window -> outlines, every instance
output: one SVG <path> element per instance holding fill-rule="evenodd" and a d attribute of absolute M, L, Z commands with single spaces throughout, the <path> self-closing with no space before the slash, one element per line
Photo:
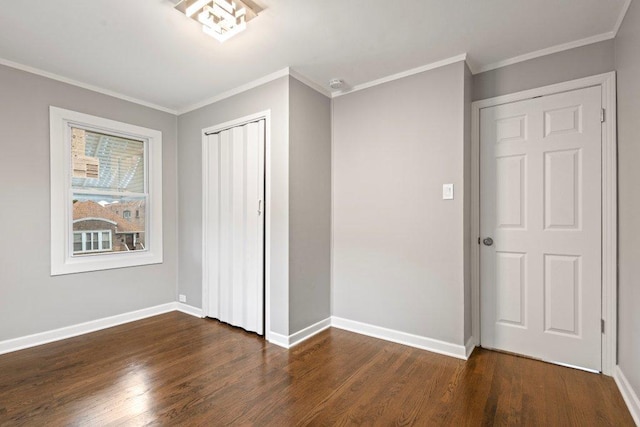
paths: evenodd
<path fill-rule="evenodd" d="M 131 223 L 131 209 L 146 206 L 148 196 L 145 173 L 146 153 L 144 140 L 93 131 L 71 123 L 71 163 L 72 175 L 71 179 L 73 232 L 90 229 L 105 228 L 127 241 L 127 235 L 138 234 L 137 244 L 116 244 L 109 247 L 112 252 L 128 251 L 145 249 L 144 241 L 147 231 L 144 219 Z M 82 256 L 99 250 L 90 248 L 79 251 L 73 250 L 73 256 Z M 120 209 L 124 209 L 120 217 Z"/>
<path fill-rule="evenodd" d="M 52 275 L 158 263 L 162 262 L 162 217 L 161 132 L 58 108 L 50 107 L 51 142 L 51 233 Z M 136 218 L 132 219 L 132 210 L 136 210 Z"/>
<path fill-rule="evenodd" d="M 112 234 L 111 230 L 102 230 L 98 231 L 94 231 L 74 232 L 74 246 L 73 250 L 74 254 L 83 253 L 95 252 L 110 251 L 112 247 Z"/>

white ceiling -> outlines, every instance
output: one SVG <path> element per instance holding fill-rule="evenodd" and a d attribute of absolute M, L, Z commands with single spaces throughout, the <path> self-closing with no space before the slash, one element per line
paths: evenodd
<path fill-rule="evenodd" d="M 531 52 L 551 51 L 614 37 L 631 0 L 332 0 L 253 0 L 265 9 L 249 23 L 246 31 L 222 44 L 202 33 L 198 24 L 176 11 L 169 0 L 0 0 L 0 53 L 1 63 L 13 62 L 175 111 L 183 111 L 198 103 L 288 67 L 329 92 L 328 80 L 341 77 L 351 87 L 465 53 L 472 71 L 476 72 L 535 55 Z"/>

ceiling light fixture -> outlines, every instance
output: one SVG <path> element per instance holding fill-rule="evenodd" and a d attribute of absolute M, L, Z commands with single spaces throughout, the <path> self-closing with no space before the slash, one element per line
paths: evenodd
<path fill-rule="evenodd" d="M 257 16 L 256 12 L 241 0 L 180 0 L 174 7 L 186 15 L 202 24 L 203 32 L 213 37 L 222 43 L 230 38 L 246 29 L 246 22 Z"/>

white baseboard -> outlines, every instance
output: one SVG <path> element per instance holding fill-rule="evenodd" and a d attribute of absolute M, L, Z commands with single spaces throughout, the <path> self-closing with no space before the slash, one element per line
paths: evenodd
<path fill-rule="evenodd" d="M 117 315 L 82 323 L 53 330 L 7 340 L 0 342 L 0 354 L 12 352 L 53 342 L 104 329 L 176 310 L 176 303 L 172 302 L 156 306 Z"/>
<path fill-rule="evenodd" d="M 278 346 L 288 349 L 289 347 L 289 337 L 281 334 L 276 333 L 270 330 L 266 337 L 267 341 Z"/>
<path fill-rule="evenodd" d="M 474 338 L 475 337 L 470 337 L 465 346 L 465 349 L 466 359 L 468 359 L 476 348 L 476 342 Z"/>
<path fill-rule="evenodd" d="M 640 400 L 636 391 L 632 388 L 623 372 L 618 365 L 615 366 L 613 377 L 634 420 L 636 425 L 640 426 Z"/>
<path fill-rule="evenodd" d="M 203 310 L 200 308 L 194 307 L 190 305 L 179 302 L 176 302 L 176 310 L 186 314 L 188 314 L 196 317 L 203 318 L 204 316 Z"/>
<path fill-rule="evenodd" d="M 287 336 L 273 332 L 269 332 L 268 341 L 271 343 L 288 349 L 327 329 L 331 326 L 331 317 L 318 322 L 291 335 Z"/>
<path fill-rule="evenodd" d="M 270 331 L 267 335 L 267 340 L 271 343 L 288 349 L 327 329 L 332 326 L 341 329 L 446 355 L 466 360 L 470 355 L 475 347 L 475 341 L 471 338 L 465 346 L 455 344 L 363 323 L 333 316 L 318 322 L 306 328 L 291 335 L 287 336 Z M 7 353 L 41 345 L 112 327 L 172 311 L 179 311 L 197 317 L 203 317 L 203 310 L 180 302 L 173 302 L 147 308 L 44 332 L 8 340 L 0 341 L 0 354 Z M 637 408 L 637 398 L 629 387 L 631 395 L 635 400 Z M 620 371 L 621 376 L 628 387 L 628 383 Z M 623 381 L 616 378 L 617 382 Z"/>
<path fill-rule="evenodd" d="M 121 314 L 44 332 L 8 340 L 0 341 L 0 354 L 8 353 L 53 342 L 112 327 L 172 311 L 177 311 L 200 318 L 205 317 L 202 309 L 178 302 L 172 302 L 157 306 Z M 296 345 L 331 326 L 331 320 L 327 318 L 296 333 L 286 336 L 270 331 L 266 339 L 274 344 L 288 349 Z"/>
<path fill-rule="evenodd" d="M 467 354 L 467 350 L 465 346 L 450 343 L 408 333 L 346 319 L 332 316 L 331 321 L 331 326 L 341 329 L 405 345 L 461 359 L 465 360 L 468 358 Z"/>
<path fill-rule="evenodd" d="M 331 326 L 331 318 L 327 318 L 316 323 L 289 336 L 289 347 L 292 347 L 317 334 L 327 329 Z"/>

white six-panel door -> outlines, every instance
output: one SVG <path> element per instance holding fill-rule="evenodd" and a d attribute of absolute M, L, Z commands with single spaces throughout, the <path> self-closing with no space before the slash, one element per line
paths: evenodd
<path fill-rule="evenodd" d="M 480 114 L 480 138 L 481 174 L 480 182 L 481 217 L 480 230 L 483 241 L 480 252 L 481 346 L 522 354 L 543 360 L 601 371 L 601 88 L 594 87 L 483 109 Z"/>
<path fill-rule="evenodd" d="M 259 334 L 263 335 L 264 279 L 263 270 L 264 214 L 264 152 L 265 120 L 243 125 L 208 136 L 205 162 L 208 162 L 207 191 L 205 211 L 206 224 L 204 240 L 207 268 L 208 307 L 206 315 Z"/>

